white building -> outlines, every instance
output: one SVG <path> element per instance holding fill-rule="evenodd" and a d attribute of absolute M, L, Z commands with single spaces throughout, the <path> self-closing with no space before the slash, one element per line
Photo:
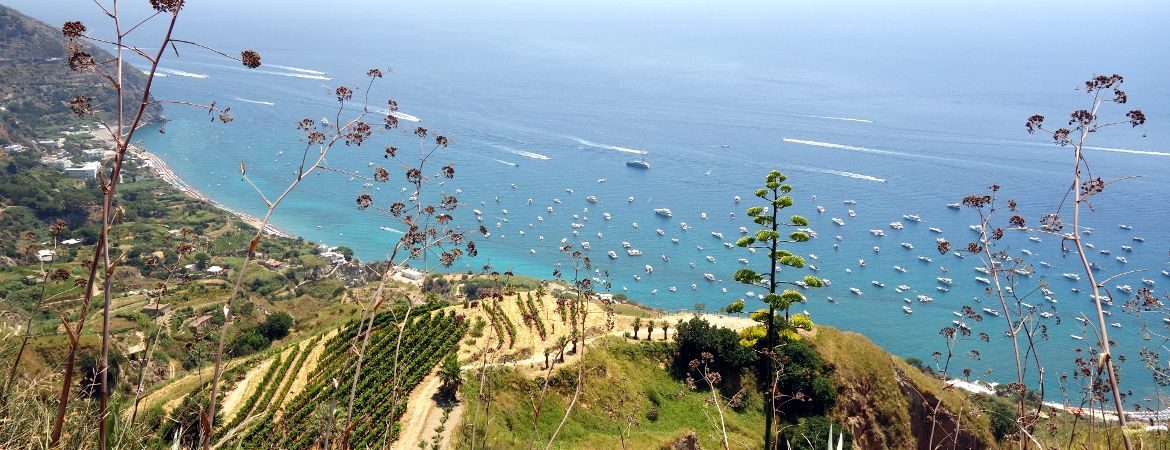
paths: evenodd
<path fill-rule="evenodd" d="M 72 239 L 68 239 L 61 242 L 62 245 L 71 246 L 80 244 L 84 241 L 82 239 L 74 238 Z"/>
<path fill-rule="evenodd" d="M 57 254 L 54 250 L 38 250 L 37 255 L 38 259 L 42 262 L 52 262 L 55 258 Z"/>
<path fill-rule="evenodd" d="M 92 162 L 87 162 L 77 167 L 68 167 L 64 169 L 66 175 L 70 177 L 84 179 L 96 179 L 99 171 L 101 167 L 101 163 L 96 161 L 90 161 Z"/>
<path fill-rule="evenodd" d="M 12 153 L 17 153 L 22 152 L 26 149 L 23 145 L 19 144 L 11 144 L 13 145 L 4 146 L 3 148 L 5 152 Z"/>
<path fill-rule="evenodd" d="M 73 165 L 72 161 L 66 158 L 50 157 L 46 157 L 41 159 L 41 163 L 49 167 L 54 168 L 60 170 L 65 170 Z"/>
<path fill-rule="evenodd" d="M 94 161 L 100 161 L 115 156 L 113 151 L 97 148 L 92 149 L 85 149 L 81 150 L 82 156 L 85 160 Z"/>

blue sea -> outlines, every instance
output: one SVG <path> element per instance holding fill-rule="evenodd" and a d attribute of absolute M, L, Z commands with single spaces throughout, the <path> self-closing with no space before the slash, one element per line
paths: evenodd
<path fill-rule="evenodd" d="M 479 257 L 460 260 L 454 270 L 496 270 L 547 278 L 565 258 L 557 249 L 562 239 L 586 242 L 616 291 L 651 306 L 674 310 L 704 304 L 709 311 L 744 297 L 750 309 L 763 306 L 730 277 L 741 266 L 766 270 L 764 255 L 728 247 L 750 223 L 744 213 L 768 169 L 782 170 L 794 187 L 792 212 L 806 216 L 819 238 L 791 247 L 833 284 L 805 292 L 814 321 L 863 334 L 897 355 L 925 359 L 946 348 L 938 333 L 962 306 L 999 308 L 976 278 L 979 258 L 937 254 L 935 238 L 944 237 L 960 248 L 973 239 L 977 213 L 945 206 L 999 183 L 1001 200 L 1015 199 L 1029 224 L 1064 205 L 1071 178 L 1072 152 L 1023 129 L 1027 116 L 1044 113 L 1053 126 L 1090 101 L 1078 87 L 1093 74 L 1121 73 L 1131 102 L 1103 107 L 1102 116 L 1121 118 L 1130 107 L 1141 107 L 1149 118 L 1146 127 L 1115 126 L 1092 136 L 1086 156 L 1093 176 L 1117 181 L 1095 198 L 1083 218 L 1101 278 L 1140 268 L 1107 284 L 1139 287 L 1148 278 L 1160 294 L 1170 285 L 1170 230 L 1165 198 L 1170 184 L 1170 59 L 1161 37 L 1170 7 L 1152 2 L 1129 3 L 1110 12 L 1108 21 L 1077 2 L 995 2 L 950 7 L 929 2 L 855 3 L 599 3 L 586 6 L 536 2 L 415 4 L 191 1 L 178 33 L 235 53 L 246 48 L 260 50 L 265 65 L 254 71 L 190 47 L 167 56 L 157 86 L 159 98 L 230 105 L 235 122 L 212 124 L 206 111 L 168 105 L 165 135 L 152 128 L 138 135 L 142 145 L 159 155 L 189 184 L 233 209 L 261 216 L 265 204 L 237 172 L 242 161 L 253 181 L 271 197 L 287 185 L 303 149 L 295 122 L 337 116 L 333 88 L 346 84 L 364 96 L 367 68 L 394 69 L 369 92 L 372 105 L 382 108 L 389 97 L 420 122 L 402 121 L 403 127 L 423 126 L 452 140 L 434 159 L 456 167 L 456 179 L 431 188 L 449 193 L 462 189 L 457 220 L 465 229 L 485 225 L 492 237 L 478 239 Z M 363 260 L 384 259 L 399 236 L 393 217 L 356 208 L 354 198 L 367 191 L 380 206 L 402 198 L 402 176 L 391 165 L 391 182 L 371 188 L 343 173 L 323 171 L 299 187 L 274 214 L 274 225 L 312 241 L 353 248 Z M 1037 345 L 1047 372 L 1049 399 L 1059 401 L 1057 376 L 1072 369 L 1075 351 L 1094 339 L 1073 317 L 1091 311 L 1087 281 L 1071 281 L 1060 274 L 1080 271 L 1075 253 L 1062 254 L 1059 239 L 1043 235 L 1040 243 L 1012 233 L 996 247 L 1035 265 L 1036 274 L 1016 288 L 1027 293 L 1046 283 L 1056 304 L 1034 292 L 1026 301 L 1061 318 L 1040 319 L 1050 336 Z M 1155 385 L 1137 355 L 1142 346 L 1158 347 L 1168 330 L 1159 317 L 1133 317 L 1114 306 L 1109 333 L 1124 355 L 1122 385 L 1135 393 L 1126 404 L 1157 407 Z M 1009 383 L 1015 375 L 1003 319 L 989 316 L 972 328 L 990 334 L 992 342 L 960 341 L 954 367 L 971 368 L 973 378 Z M 418 146 L 404 131 L 394 131 L 358 147 L 339 147 L 328 156 L 328 166 L 365 174 L 381 164 L 385 144 L 413 153 Z M 65 10 L 23 0 L 14 5 L 55 24 L 78 15 L 97 25 L 86 1 Z M 795 280 L 812 271 L 786 268 L 782 277 Z M 938 291 L 936 277 L 953 278 L 949 292 Z M 647 159 L 650 170 L 627 167 L 626 161 Z M 654 208 L 670 208 L 673 218 L 655 216 Z M 644 253 L 628 257 L 622 241 Z"/>

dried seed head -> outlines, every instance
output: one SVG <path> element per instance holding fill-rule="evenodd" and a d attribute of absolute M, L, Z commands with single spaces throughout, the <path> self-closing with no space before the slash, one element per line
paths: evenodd
<path fill-rule="evenodd" d="M 89 114 L 93 112 L 93 108 L 91 102 L 93 97 L 81 96 L 77 96 L 69 101 L 71 111 L 78 116 Z"/>
<path fill-rule="evenodd" d="M 64 36 L 71 39 L 81 37 L 85 33 L 87 29 L 83 23 L 79 21 L 67 21 L 62 28 L 62 32 Z"/>
<path fill-rule="evenodd" d="M 382 78 L 383 74 L 381 70 L 376 68 L 372 68 L 367 72 L 367 76 L 368 76 L 372 78 Z"/>
<path fill-rule="evenodd" d="M 251 69 L 258 68 L 261 64 L 261 57 L 259 53 L 253 50 L 246 50 L 241 53 L 241 61 L 244 66 Z"/>
<path fill-rule="evenodd" d="M 157 12 L 167 12 L 176 13 L 184 6 L 185 2 L 184 0 L 150 0 L 150 4 Z"/>
<path fill-rule="evenodd" d="M 349 88 L 345 86 L 341 86 L 335 89 L 335 93 L 338 101 L 344 101 L 352 99 L 353 91 Z"/>

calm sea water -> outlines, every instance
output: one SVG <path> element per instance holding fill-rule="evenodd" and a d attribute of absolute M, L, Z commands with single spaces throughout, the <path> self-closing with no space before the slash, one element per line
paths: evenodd
<path fill-rule="evenodd" d="M 1055 122 L 1089 101 L 1076 87 L 1095 72 L 1123 73 L 1132 101 L 1150 117 L 1145 129 L 1118 127 L 1094 137 L 1089 157 L 1094 177 L 1141 176 L 1111 185 L 1084 219 L 1104 276 L 1141 268 L 1108 284 L 1141 287 L 1143 277 L 1164 293 L 1170 240 L 1165 201 L 1170 155 L 1170 82 L 1165 48 L 1131 36 L 1151 36 L 1168 16 L 1166 6 L 1136 4 L 1105 25 L 1073 6 L 994 4 L 966 10 L 912 3 L 885 6 L 741 6 L 717 10 L 693 4 L 575 7 L 512 3 L 489 7 L 448 3 L 402 10 L 358 3 L 343 8 L 190 4 L 183 34 L 209 35 L 210 43 L 233 51 L 256 47 L 266 64 L 255 72 L 193 51 L 165 62 L 159 97 L 231 105 L 236 122 L 212 125 L 205 113 L 171 106 L 165 134 L 144 132 L 141 143 L 162 157 L 190 184 L 234 209 L 261 215 L 263 202 L 236 174 L 240 161 L 269 196 L 284 187 L 298 159 L 296 120 L 335 115 L 331 92 L 337 85 L 361 86 L 368 67 L 395 68 L 370 94 L 376 107 L 395 97 L 404 111 L 453 141 L 436 159 L 456 165 L 457 178 L 436 189 L 463 190 L 459 224 L 476 227 L 475 208 L 493 236 L 479 240 L 480 257 L 461 260 L 456 270 L 478 270 L 482 265 L 545 278 L 566 259 L 556 250 L 562 238 L 590 242 L 594 259 L 608 270 L 614 289 L 651 306 L 680 310 L 701 303 L 713 310 L 754 290 L 729 280 L 744 258 L 759 271 L 767 266 L 762 256 L 722 245 L 737 239 L 755 188 L 769 169 L 783 170 L 796 188 L 794 212 L 807 216 L 820 238 L 791 249 L 805 255 L 833 285 L 808 292 L 807 310 L 817 322 L 864 334 L 896 355 L 925 358 L 945 348 L 938 332 L 961 306 L 994 307 L 975 278 L 976 258 L 936 254 L 935 239 L 942 236 L 961 246 L 976 236 L 968 228 L 978 217 L 944 206 L 997 182 L 1033 224 L 1060 204 L 1070 180 L 1071 153 L 1023 130 L 1025 117 L 1040 112 Z M 336 172 L 315 176 L 292 194 L 275 215 L 275 225 L 313 241 L 352 247 L 363 260 L 382 259 L 398 236 L 393 218 L 354 207 L 355 196 L 369 191 L 382 206 L 401 197 L 395 177 L 377 191 Z M 1061 254 L 1059 241 L 1045 236 L 1039 244 L 1014 235 L 1000 247 L 1037 265 L 1037 272 L 1021 290 L 1047 282 L 1058 304 L 1033 295 L 1027 301 L 1057 314 L 1040 349 L 1053 393 L 1056 375 L 1070 369 L 1083 331 L 1073 317 L 1090 309 L 1086 281 L 1072 282 L 1059 274 L 1079 271 L 1074 257 Z M 1124 347 L 1123 382 L 1137 404 L 1156 393 L 1137 356 L 1146 323 L 1165 333 L 1160 319 L 1134 318 L 1114 307 L 1110 336 Z M 961 358 L 953 366 L 971 368 L 977 378 L 1007 382 L 1014 372 L 1001 318 L 990 317 L 973 328 L 991 334 L 992 343 L 963 342 L 959 350 L 977 349 L 982 359 Z M 395 133 L 359 147 L 337 149 L 328 157 L 330 166 L 361 172 L 383 163 L 380 149 L 388 143 L 413 150 L 412 140 Z M 64 20 L 63 12 L 16 3 L 53 22 Z M 639 171 L 624 165 L 644 152 L 653 168 Z M 1089 24 L 1098 28 L 1084 48 L 1071 47 Z M 920 293 L 936 301 L 914 302 L 909 316 L 900 307 Z M 938 276 L 955 280 L 949 292 L 936 291 Z M 653 208 L 671 208 L 673 218 L 655 216 Z M 809 271 L 785 269 L 785 278 L 796 279 Z M 627 257 L 622 241 L 644 253 Z M 921 224 L 903 220 L 904 213 L 921 215 Z M 1109 106 L 1104 114 L 1121 117 L 1125 110 Z M 913 288 L 902 295 L 893 291 L 900 283 Z"/>

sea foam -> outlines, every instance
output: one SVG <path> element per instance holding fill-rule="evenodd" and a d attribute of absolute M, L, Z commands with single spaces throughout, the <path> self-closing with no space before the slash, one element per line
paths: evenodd
<path fill-rule="evenodd" d="M 208 75 L 166 68 L 158 68 L 158 71 L 162 72 L 166 74 L 179 76 L 192 78 L 205 79 L 210 77 Z"/>
<path fill-rule="evenodd" d="M 826 116 L 812 115 L 801 115 L 802 117 L 823 119 L 830 120 L 847 121 L 851 122 L 868 123 L 874 123 L 874 120 L 843 117 Z"/>
<path fill-rule="evenodd" d="M 598 143 L 575 137 L 569 137 L 572 139 L 582 145 L 595 148 L 613 150 L 626 153 L 645 155 L 649 153 L 643 150 L 606 144 Z"/>
<path fill-rule="evenodd" d="M 316 75 L 326 75 L 326 72 L 289 66 L 278 65 L 272 64 L 267 64 L 264 66 L 271 67 L 290 71 Z"/>
<path fill-rule="evenodd" d="M 274 106 L 273 102 L 254 100 L 246 99 L 238 97 L 235 97 L 235 100 L 244 102 L 249 103 L 265 105 L 270 106 Z"/>
<path fill-rule="evenodd" d="M 513 154 L 539 160 L 550 160 L 551 158 L 545 155 L 537 153 L 520 150 L 498 144 L 488 143 L 489 146 L 506 151 Z"/>

